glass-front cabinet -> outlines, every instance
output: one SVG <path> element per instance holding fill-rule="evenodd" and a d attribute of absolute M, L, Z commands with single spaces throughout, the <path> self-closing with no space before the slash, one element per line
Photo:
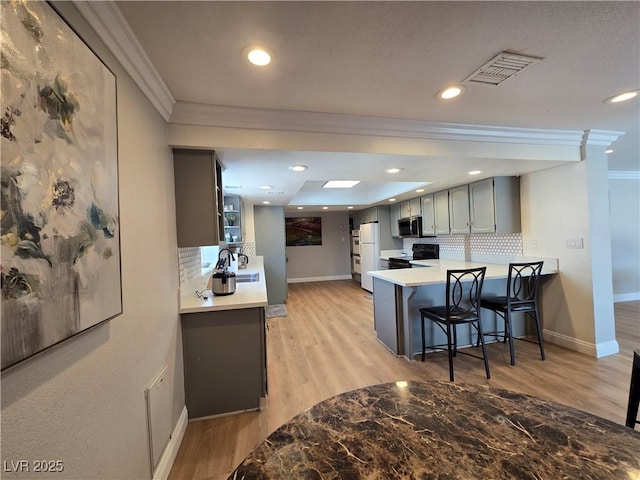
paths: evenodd
<path fill-rule="evenodd" d="M 225 195 L 223 203 L 224 231 L 224 241 L 228 244 L 240 243 L 243 241 L 242 234 L 242 204 L 241 197 L 234 195 Z"/>

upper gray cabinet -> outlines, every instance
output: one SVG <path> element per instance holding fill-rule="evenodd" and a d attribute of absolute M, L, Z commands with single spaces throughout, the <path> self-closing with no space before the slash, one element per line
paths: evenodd
<path fill-rule="evenodd" d="M 404 218 L 414 216 L 421 216 L 421 202 L 420 197 L 417 197 L 400 203 L 400 218 Z"/>
<path fill-rule="evenodd" d="M 379 222 L 379 217 L 378 206 L 373 206 L 358 212 L 361 215 L 360 220 L 360 224 Z"/>
<path fill-rule="evenodd" d="M 390 206 L 390 214 L 389 212 L 390 220 L 390 229 L 392 237 L 400 237 L 400 235 L 398 223 L 398 219 L 402 218 L 401 215 L 401 204 L 394 204 Z"/>
<path fill-rule="evenodd" d="M 470 231 L 470 233 L 521 233 L 520 194 L 520 186 L 519 177 L 494 177 L 469 184 Z"/>
<path fill-rule="evenodd" d="M 468 185 L 464 185 L 449 189 L 449 218 L 450 234 L 459 234 L 470 233 L 470 221 L 469 198 L 469 190 Z"/>
<path fill-rule="evenodd" d="M 429 194 L 420 198 L 421 202 L 422 224 L 422 235 L 436 235 L 436 225 L 434 203 L 434 194 Z"/>
<path fill-rule="evenodd" d="M 444 190 L 433 194 L 434 215 L 435 223 L 434 231 L 435 230 L 435 235 L 450 234 L 449 209 L 449 190 Z"/>
<path fill-rule="evenodd" d="M 220 163 L 215 152 L 211 151 L 179 149 L 173 149 L 176 214 L 177 241 L 178 247 L 218 245 L 221 239 L 221 233 L 224 229 L 221 169 Z"/>

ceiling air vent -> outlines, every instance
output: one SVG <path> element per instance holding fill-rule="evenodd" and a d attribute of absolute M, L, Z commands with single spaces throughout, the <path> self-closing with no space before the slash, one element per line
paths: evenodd
<path fill-rule="evenodd" d="M 463 83 L 479 84 L 489 86 L 496 86 L 508 79 L 519 74 L 543 59 L 539 57 L 527 56 L 509 52 L 502 52 L 481 67 L 463 81 Z"/>
<path fill-rule="evenodd" d="M 280 196 L 284 195 L 284 191 L 268 191 L 266 192 L 267 196 Z"/>

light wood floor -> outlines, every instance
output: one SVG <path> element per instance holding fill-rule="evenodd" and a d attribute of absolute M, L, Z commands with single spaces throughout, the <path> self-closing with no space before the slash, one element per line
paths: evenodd
<path fill-rule="evenodd" d="M 376 340 L 373 328 L 373 309 L 370 295 L 350 280 L 289 285 L 288 316 L 268 319 L 268 361 L 269 391 L 267 407 L 260 411 L 189 423 L 169 480 L 181 479 L 212 480 L 225 479 L 253 448 L 274 430 L 297 414 L 323 400 L 340 393 L 369 385 L 400 380 L 448 380 L 448 366 L 446 353 L 429 354 L 426 362 L 411 362 L 393 356 Z M 615 304 L 617 334 L 621 352 L 598 360 L 551 344 L 545 344 L 547 361 L 540 361 L 538 345 L 516 341 L 516 366 L 510 366 L 508 348 L 505 344 L 495 343 L 488 346 L 492 379 L 486 379 L 482 362 L 465 356 L 457 357 L 455 365 L 456 383 L 488 383 L 494 386 L 537 396 L 584 410 L 622 424 L 625 418 L 633 349 L 640 348 L 640 301 Z"/>

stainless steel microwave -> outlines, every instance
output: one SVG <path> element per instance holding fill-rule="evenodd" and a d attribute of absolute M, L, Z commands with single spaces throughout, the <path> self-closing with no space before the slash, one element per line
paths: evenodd
<path fill-rule="evenodd" d="M 401 237 L 418 237 L 422 236 L 422 217 L 418 216 L 409 217 L 398 219 L 399 233 Z"/>

